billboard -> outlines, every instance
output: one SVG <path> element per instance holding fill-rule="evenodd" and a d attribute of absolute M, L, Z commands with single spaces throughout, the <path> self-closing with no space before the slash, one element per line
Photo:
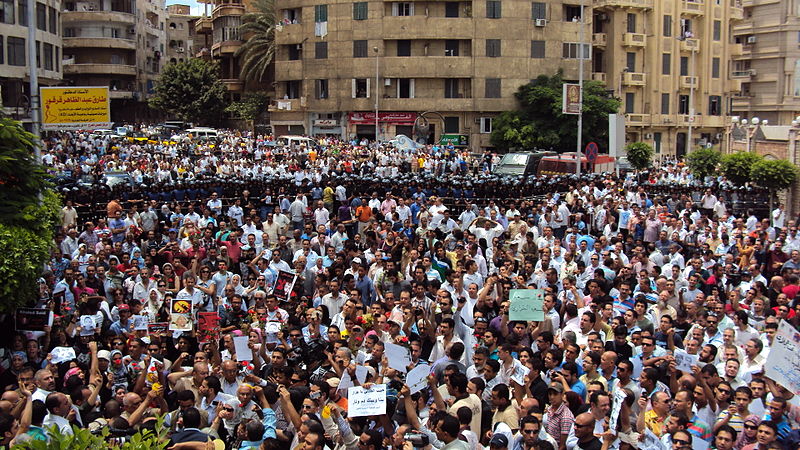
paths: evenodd
<path fill-rule="evenodd" d="M 41 87 L 40 96 L 42 108 L 42 130 L 90 130 L 100 128 L 109 128 L 112 124 L 110 116 L 110 100 L 108 87 Z"/>
<path fill-rule="evenodd" d="M 571 84 L 565 83 L 562 87 L 562 114 L 580 114 L 582 105 L 581 88 L 579 84 Z"/>

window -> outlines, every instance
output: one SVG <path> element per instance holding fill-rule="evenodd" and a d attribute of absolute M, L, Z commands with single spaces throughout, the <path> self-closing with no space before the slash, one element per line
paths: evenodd
<path fill-rule="evenodd" d="M 536 58 L 538 59 L 545 58 L 545 41 L 541 40 L 532 40 L 531 43 L 531 58 Z"/>
<path fill-rule="evenodd" d="M 546 3 L 540 2 L 532 2 L 532 20 L 542 19 L 546 19 L 547 17 Z"/>
<path fill-rule="evenodd" d="M 670 94 L 668 93 L 662 93 L 661 96 L 661 114 L 669 114 L 670 112 Z"/>
<path fill-rule="evenodd" d="M 501 79 L 497 78 L 487 78 L 485 81 L 485 98 L 500 98 L 501 94 Z"/>
<path fill-rule="evenodd" d="M 563 7 L 563 21 L 580 21 L 582 13 L 580 5 L 569 5 L 565 4 Z"/>
<path fill-rule="evenodd" d="M 486 17 L 496 19 L 501 17 L 501 2 L 497 0 L 488 0 L 486 3 Z"/>
<path fill-rule="evenodd" d="M 370 78 L 361 78 L 359 79 L 353 79 L 352 84 L 352 98 L 370 98 Z"/>
<path fill-rule="evenodd" d="M 655 153 L 661 153 L 662 133 L 660 132 L 656 132 L 653 134 L 654 138 L 654 147 Z"/>
<path fill-rule="evenodd" d="M 4 64 L 4 52 L 3 37 L 4 36 L 0 35 L 0 64 Z"/>
<path fill-rule="evenodd" d="M 636 72 L 636 53 L 634 52 L 627 52 L 626 55 L 626 70 L 629 72 Z"/>
<path fill-rule="evenodd" d="M 459 40 L 445 40 L 445 56 L 459 56 Z"/>
<path fill-rule="evenodd" d="M 55 8 L 51 7 L 48 7 L 49 32 L 53 34 L 58 34 L 57 26 L 58 20 L 58 14 Z"/>
<path fill-rule="evenodd" d="M 53 55 L 54 57 L 53 49 L 54 49 L 53 45 L 48 43 L 43 43 L 44 63 L 44 70 L 53 70 L 54 66 L 53 62 Z"/>
<path fill-rule="evenodd" d="M 681 114 L 689 114 L 689 96 L 687 95 L 679 95 L 679 104 L 678 113 Z"/>
<path fill-rule="evenodd" d="M 37 69 L 42 67 L 41 60 L 41 45 L 40 41 L 35 41 L 36 57 L 36 65 Z"/>
<path fill-rule="evenodd" d="M 301 87 L 301 80 L 291 80 L 286 82 L 286 98 L 291 99 L 296 99 L 300 97 Z"/>
<path fill-rule="evenodd" d="M 353 5 L 353 20 L 366 20 L 368 17 L 368 2 L 354 2 Z"/>
<path fill-rule="evenodd" d="M 489 117 L 481 117 L 480 120 L 480 133 L 485 134 L 491 133 L 492 132 L 493 118 Z"/>
<path fill-rule="evenodd" d="M 716 57 L 712 58 L 712 78 L 720 78 L 720 59 L 719 57 Z"/>
<path fill-rule="evenodd" d="M 47 22 L 46 11 L 46 6 L 41 3 L 36 3 L 36 26 L 38 30 L 46 31 Z"/>
<path fill-rule="evenodd" d="M 450 18 L 458 18 L 459 16 L 459 3 L 457 2 L 446 2 L 445 5 L 445 17 Z"/>
<path fill-rule="evenodd" d="M 397 57 L 411 57 L 411 40 L 397 40 Z"/>
<path fill-rule="evenodd" d="M 563 45 L 563 58 L 572 59 L 580 59 L 579 53 L 579 49 L 581 44 L 577 43 L 569 43 L 565 42 Z M 583 59 L 590 59 L 590 44 L 583 44 Z"/>
<path fill-rule="evenodd" d="M 459 98 L 459 79 L 452 78 L 454 79 L 444 79 L 444 98 Z"/>
<path fill-rule="evenodd" d="M 315 99 L 325 99 L 329 98 L 328 83 L 328 79 L 316 79 L 315 82 Z"/>
<path fill-rule="evenodd" d="M 636 15 L 628 12 L 627 17 L 627 28 L 626 28 L 628 33 L 636 33 Z"/>
<path fill-rule="evenodd" d="M 327 5 L 315 5 L 315 22 L 327 22 L 328 18 L 328 16 Z"/>
<path fill-rule="evenodd" d="M 414 16 L 414 4 L 410 2 L 396 2 L 392 4 L 392 16 Z"/>
<path fill-rule="evenodd" d="M 722 25 L 720 20 L 714 20 L 713 25 L 713 40 L 716 41 L 720 41 L 721 39 L 721 25 Z"/>
<path fill-rule="evenodd" d="M 447 116 L 444 119 L 444 133 L 460 133 L 459 121 L 459 117 Z"/>
<path fill-rule="evenodd" d="M 0 23 L 10 24 L 14 24 L 14 0 L 0 0 Z"/>
<path fill-rule="evenodd" d="M 315 45 L 315 59 L 327 59 L 328 55 L 328 42 L 316 42 Z"/>
<path fill-rule="evenodd" d="M 302 59 L 302 44 L 289 44 L 288 47 L 288 60 L 293 61 Z"/>
<path fill-rule="evenodd" d="M 501 57 L 501 41 L 498 39 L 486 39 L 486 57 Z"/>
<path fill-rule="evenodd" d="M 680 56 L 680 76 L 688 76 L 688 61 L 689 63 L 688 57 L 684 56 Z"/>
<path fill-rule="evenodd" d="M 691 33 L 692 29 L 692 23 L 690 19 L 682 18 L 681 17 L 680 22 L 681 32 L 680 37 L 688 37 L 689 33 Z"/>
<path fill-rule="evenodd" d="M 670 75 L 671 73 L 671 54 L 669 53 L 663 53 L 662 56 L 662 75 Z"/>
<path fill-rule="evenodd" d="M 397 98 L 414 98 L 414 79 L 397 79 Z"/>
<path fill-rule="evenodd" d="M 721 96 L 717 95 L 709 95 L 709 105 L 708 114 L 711 116 L 721 116 Z"/>
<path fill-rule="evenodd" d="M 58 71 L 60 70 L 60 49 L 59 47 L 55 47 L 55 70 Z"/>
<path fill-rule="evenodd" d="M 353 58 L 364 58 L 368 57 L 368 40 L 354 40 L 353 43 Z"/>
<path fill-rule="evenodd" d="M 7 60 L 9 65 L 16 66 L 26 66 L 25 55 L 25 39 L 16 37 L 7 37 Z"/>
<path fill-rule="evenodd" d="M 672 16 L 670 15 L 664 15 L 663 18 L 663 36 L 666 37 L 671 37 L 672 35 Z"/>
<path fill-rule="evenodd" d="M 625 113 L 634 113 L 635 93 L 630 92 L 625 94 Z"/>

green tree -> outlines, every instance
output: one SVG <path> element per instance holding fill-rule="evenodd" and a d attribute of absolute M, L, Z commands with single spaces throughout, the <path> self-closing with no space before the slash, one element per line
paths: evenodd
<path fill-rule="evenodd" d="M 643 170 L 652 166 L 652 161 L 654 153 L 653 147 L 646 143 L 640 142 L 634 142 L 636 143 L 631 143 L 626 146 L 626 152 L 627 158 L 631 165 L 637 170 Z"/>
<path fill-rule="evenodd" d="M 191 58 L 185 61 L 166 65 L 155 85 L 155 95 L 149 99 L 149 105 L 154 108 L 176 116 L 183 120 L 195 123 L 208 124 L 213 124 L 219 121 L 227 105 L 226 96 L 227 91 L 219 76 L 218 64 L 195 58 Z"/>
<path fill-rule="evenodd" d="M 722 156 L 720 163 L 720 172 L 730 181 L 737 184 L 742 185 L 751 181 L 751 170 L 754 165 L 763 159 L 760 155 L 752 152 L 737 152 Z"/>
<path fill-rule="evenodd" d="M 94 449 L 109 448 L 108 441 L 111 436 L 108 427 L 104 427 L 99 434 L 93 434 L 89 429 L 72 426 L 73 434 L 60 433 L 54 424 L 48 432 L 49 441 L 30 440 L 18 445 L 12 446 L 13 450 L 55 450 L 78 449 Z M 132 435 L 123 443 L 117 446 L 111 446 L 123 450 L 165 450 L 169 444 L 169 427 L 164 424 L 166 415 L 160 415 L 156 420 L 154 431 L 147 429 L 142 430 Z"/>
<path fill-rule="evenodd" d="M 274 0 L 256 0 L 253 6 L 256 11 L 245 15 L 240 30 L 241 35 L 246 38 L 245 43 L 236 51 L 235 56 L 241 58 L 241 79 L 257 82 L 262 82 L 274 58 L 275 52 L 276 13 Z"/>
<path fill-rule="evenodd" d="M 502 150 L 519 149 L 530 149 L 534 147 L 563 150 L 572 149 L 577 137 L 576 116 L 562 114 L 562 73 L 560 71 L 553 76 L 541 75 L 529 84 L 521 86 L 515 94 L 518 104 L 518 110 L 502 112 L 494 121 L 491 137 L 492 144 Z M 584 82 L 583 107 L 583 142 L 606 142 L 608 135 L 608 115 L 618 112 L 620 104 L 619 100 L 610 96 L 604 86 L 598 82 Z"/>
<path fill-rule="evenodd" d="M 686 157 L 686 161 L 687 165 L 695 176 L 702 180 L 716 171 L 721 159 L 721 154 L 718 150 L 702 148 L 691 152 Z"/>
<path fill-rule="evenodd" d="M 232 103 L 226 108 L 226 112 L 230 113 L 239 118 L 250 121 L 254 121 L 265 111 L 269 101 L 268 95 L 264 92 L 252 92 L 244 95 L 241 101 Z"/>
<path fill-rule="evenodd" d="M 750 176 L 753 182 L 762 187 L 766 188 L 770 191 L 769 200 L 769 211 L 773 210 L 773 205 L 774 195 L 777 191 L 788 188 L 798 180 L 798 170 L 796 166 L 789 161 L 784 159 L 778 160 L 769 160 L 763 159 L 752 165 Z"/>
<path fill-rule="evenodd" d="M 60 199 L 53 190 L 43 166 L 33 156 L 33 145 L 38 141 L 34 135 L 24 130 L 20 123 L 8 118 L 0 118 L 0 280 L 0 312 L 12 312 L 15 308 L 38 300 L 37 281 L 42 272 L 42 268 L 49 259 L 55 228 L 59 223 Z"/>

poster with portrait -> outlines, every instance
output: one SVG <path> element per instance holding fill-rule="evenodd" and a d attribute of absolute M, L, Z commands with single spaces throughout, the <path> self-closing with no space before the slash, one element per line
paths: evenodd
<path fill-rule="evenodd" d="M 193 326 L 192 319 L 192 304 L 190 300 L 173 299 L 171 303 L 170 308 L 170 315 L 169 330 L 174 331 L 191 331 Z"/>
<path fill-rule="evenodd" d="M 279 301 L 288 301 L 294 286 L 298 278 L 295 274 L 281 270 L 278 273 L 275 283 L 273 287 L 272 294 L 276 296 Z"/>
<path fill-rule="evenodd" d="M 148 334 L 153 335 L 158 335 L 165 332 L 169 330 L 169 322 L 153 322 L 148 324 Z"/>
<path fill-rule="evenodd" d="M 17 330 L 24 331 L 45 331 L 45 327 L 52 325 L 52 313 L 50 310 L 43 308 L 17 308 L 15 316 Z"/>
<path fill-rule="evenodd" d="M 200 312 L 198 315 L 198 342 L 203 343 L 208 342 L 219 338 L 220 330 L 220 317 L 217 312 Z"/>

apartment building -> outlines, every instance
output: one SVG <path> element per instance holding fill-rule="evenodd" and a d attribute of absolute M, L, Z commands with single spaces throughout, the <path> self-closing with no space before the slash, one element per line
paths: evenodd
<path fill-rule="evenodd" d="M 165 62 L 166 24 L 166 11 L 163 0 L 73 0 L 64 2 L 65 9 L 62 14 L 64 43 L 64 78 L 70 84 L 78 86 L 106 86 L 110 87 L 112 121 L 144 120 L 150 112 L 146 106 L 146 99 L 152 94 L 155 83 Z"/>
<path fill-rule="evenodd" d="M 205 3 L 205 10 L 203 16 L 197 19 L 195 23 L 196 41 L 195 47 L 196 57 L 209 58 L 218 62 L 220 66 L 220 76 L 230 95 L 231 100 L 238 100 L 243 92 L 245 83 L 240 78 L 240 66 L 239 61 L 235 54 L 244 42 L 239 28 L 242 23 L 242 18 L 248 11 L 248 5 L 241 0 L 219 0 Z"/>
<path fill-rule="evenodd" d="M 592 78 L 601 81 L 621 99 L 626 119 L 626 141 L 645 141 L 654 146 L 658 156 L 684 156 L 691 134 L 690 150 L 702 146 L 722 145 L 730 111 L 730 102 L 741 89 L 740 82 L 730 71 L 732 55 L 742 54 L 742 46 L 733 42 L 732 29 L 743 17 L 743 9 L 738 0 L 595 0 L 594 5 Z"/>
<path fill-rule="evenodd" d="M 790 125 L 800 111 L 800 4 L 797 0 L 765 1 L 743 0 L 744 19 L 736 24 L 733 29 L 734 38 L 743 51 L 733 58 L 732 69 L 732 76 L 743 83 L 741 93 L 733 98 L 732 103 L 733 114 L 748 118 L 768 119 L 771 124 L 780 125 Z"/>
<path fill-rule="evenodd" d="M 61 63 L 62 41 L 60 34 L 60 20 L 61 0 L 36 1 L 35 12 L 35 24 L 29 24 L 27 18 L 27 2 L 23 0 L 0 0 L 0 92 L 2 96 L 2 106 L 4 114 L 26 123 L 30 123 L 30 101 L 29 78 L 31 68 L 28 64 L 28 27 L 35 27 L 36 39 L 37 73 L 40 86 L 59 85 L 62 79 L 62 67 Z"/>
<path fill-rule="evenodd" d="M 541 74 L 551 75 L 563 68 L 565 79 L 578 80 L 580 2 L 507 0 L 469 1 L 373 1 L 353 2 L 317 0 L 283 0 L 277 3 L 282 24 L 276 34 L 275 83 L 275 100 L 270 107 L 271 124 L 277 134 L 301 134 L 375 138 L 376 96 L 378 105 L 378 137 L 391 140 L 398 133 L 430 142 L 453 142 L 478 150 L 488 147 L 493 118 L 503 111 L 515 108 L 514 92 Z M 589 57 L 591 29 L 586 25 L 584 54 Z M 590 77 L 591 65 L 586 62 L 585 77 Z"/>
<path fill-rule="evenodd" d="M 176 4 L 167 6 L 167 20 L 166 35 L 167 43 L 165 59 L 167 63 L 176 63 L 185 61 L 194 54 L 194 39 L 195 41 L 194 22 L 200 17 L 191 15 L 189 5 L 182 5 Z"/>

